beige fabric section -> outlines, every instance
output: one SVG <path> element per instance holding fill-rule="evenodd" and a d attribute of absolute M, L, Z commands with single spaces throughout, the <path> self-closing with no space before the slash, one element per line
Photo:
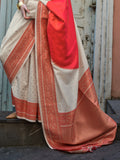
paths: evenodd
<path fill-rule="evenodd" d="M 23 3 L 25 3 L 27 7 L 30 12 L 31 13 L 26 13 L 27 16 L 34 19 L 35 17 L 37 7 L 38 3 L 39 0 L 27 0 Z"/>
<path fill-rule="evenodd" d="M 3 65 L 4 65 L 5 62 L 11 52 L 14 48 L 15 46 L 18 42 L 22 34 L 23 34 L 30 22 L 29 20 L 25 20 L 22 15 L 20 10 L 17 10 L 10 24 L 6 34 L 1 44 L 0 53 L 0 59 Z M 36 12 L 37 8 L 37 5 L 39 0 L 24 0 L 24 2 L 27 6 L 27 7 L 30 11 L 31 12 L 28 14 L 26 15 L 34 19 L 35 17 Z M 42 0 L 42 2 L 46 3 L 47 1 Z"/>
<path fill-rule="evenodd" d="M 27 0 L 23 2 L 27 5 L 27 7 L 30 11 L 31 12 L 26 14 L 28 17 L 35 18 L 36 14 L 35 16 L 36 12 L 36 11 L 38 3 L 39 0 L 38 0 Z M 48 1 L 51 1 L 49 0 L 40 0 L 44 5 L 46 5 Z"/>
<path fill-rule="evenodd" d="M 24 20 L 24 19 L 21 14 L 21 12 L 17 10 L 12 20 L 5 36 L 3 39 L 1 46 L 0 53 L 0 61 L 1 59 L 3 66 L 7 58 L 11 52 L 13 50 L 15 46 L 18 42 L 21 37 L 22 33 L 23 34 L 29 23 L 29 21 Z"/>
<path fill-rule="evenodd" d="M 77 27 L 76 22 L 75 23 L 76 32 L 77 38 L 78 47 L 79 55 L 79 81 L 85 72 L 89 67 L 87 59 L 85 53 L 82 43 L 80 35 Z"/>
<path fill-rule="evenodd" d="M 23 34 L 30 22 L 29 20 L 25 20 L 22 15 L 20 10 L 17 10 L 10 24 L 6 34 L 1 44 L 0 53 L 0 61 L 1 59 L 3 66 L 5 62 L 11 52 L 14 48 L 15 46 L 18 42 L 21 37 L 22 33 Z M 31 12 L 27 15 L 30 16 L 28 17 L 35 18 L 35 14 L 37 9 L 37 5 L 39 0 L 24 0 L 24 2 L 27 6 L 30 11 Z"/>
<path fill-rule="evenodd" d="M 49 1 L 51 0 L 40 0 L 45 6 L 48 2 Z"/>
<path fill-rule="evenodd" d="M 63 69 L 57 66 L 52 62 L 53 69 L 55 74 L 54 73 L 55 78 L 55 82 L 56 94 L 57 102 L 58 112 L 60 113 L 64 113 L 69 112 L 75 109 L 77 105 L 77 101 L 78 83 L 79 69 L 69 70 L 71 69 Z"/>
<path fill-rule="evenodd" d="M 11 85 L 12 87 L 13 95 L 17 98 L 19 99 L 26 100 L 29 102 L 36 103 L 38 103 L 37 86 L 36 82 L 37 82 L 36 78 L 35 59 L 35 45 L 34 47 L 31 51 L 28 58 L 26 60 L 21 68 L 14 79 Z"/>

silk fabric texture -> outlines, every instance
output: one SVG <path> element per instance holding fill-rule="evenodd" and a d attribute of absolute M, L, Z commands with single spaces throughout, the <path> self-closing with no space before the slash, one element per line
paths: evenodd
<path fill-rule="evenodd" d="M 28 15 L 32 18 L 29 20 L 25 20 L 21 14 L 20 10 L 17 10 L 13 18 L 1 45 L 0 56 L 4 69 L 11 84 L 12 97 L 12 101 L 16 108 L 16 113 L 18 118 L 27 120 L 31 122 L 36 122 L 36 120 L 42 124 L 45 139 L 49 147 L 53 149 L 61 150 L 72 153 L 76 153 L 91 152 L 95 149 L 103 145 L 111 144 L 115 137 L 117 127 L 115 121 L 102 111 L 100 108 L 94 85 L 89 67 L 84 51 L 76 24 L 75 24 L 70 0 L 24 0 L 25 3 L 30 11 Z"/>

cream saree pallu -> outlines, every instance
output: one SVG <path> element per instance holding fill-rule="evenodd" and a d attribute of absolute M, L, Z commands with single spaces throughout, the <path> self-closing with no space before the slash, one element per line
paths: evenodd
<path fill-rule="evenodd" d="M 100 109 L 91 74 L 80 38 L 73 16 L 71 4 L 70 0 L 40 0 L 42 1 L 34 0 L 26 0 L 25 2 L 30 12 L 31 20 L 24 20 L 19 10 L 17 11 L 11 23 L 1 46 L 0 58 L 12 87 L 12 95 L 13 103 L 16 108 L 17 117 L 23 119 L 33 122 L 37 120 L 42 123 L 44 135 L 49 148 L 66 151 L 72 153 L 91 152 L 98 147 L 112 143 L 116 134 L 116 123 Z"/>

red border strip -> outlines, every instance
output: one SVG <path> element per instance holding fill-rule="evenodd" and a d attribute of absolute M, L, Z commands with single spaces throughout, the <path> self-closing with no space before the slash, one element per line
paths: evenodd
<path fill-rule="evenodd" d="M 38 75 L 39 89 L 41 105 L 41 112 L 42 116 L 43 128 L 47 142 L 48 142 L 49 146 L 56 148 L 56 143 L 53 141 L 60 139 L 59 134 L 60 134 L 58 116 L 57 103 L 56 98 L 55 85 L 53 69 L 52 68 L 50 55 L 48 46 L 47 31 L 48 15 L 48 11 L 46 7 L 45 7 L 40 1 L 38 5 L 37 20 L 37 59 Z"/>
<path fill-rule="evenodd" d="M 40 121 L 41 121 L 40 111 L 39 109 L 39 105 L 40 104 L 36 103 L 29 102 L 25 100 L 19 99 L 13 96 L 13 93 L 12 95 L 12 99 L 13 105 L 15 105 L 17 117 L 18 116 L 22 118 L 27 119 L 31 121 L 36 121 L 38 117 L 39 122 Z"/>

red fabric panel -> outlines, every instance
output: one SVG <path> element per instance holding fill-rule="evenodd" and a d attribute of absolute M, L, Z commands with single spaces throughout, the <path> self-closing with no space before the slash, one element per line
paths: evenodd
<path fill-rule="evenodd" d="M 71 4 L 70 0 L 52 0 L 47 3 L 47 7 L 49 8 L 51 12 L 49 14 L 48 26 L 47 28 L 49 45 L 50 49 L 50 52 L 52 60 L 54 63 L 62 68 L 70 69 L 74 69 L 78 68 L 78 49 L 76 37 L 74 21 Z"/>

